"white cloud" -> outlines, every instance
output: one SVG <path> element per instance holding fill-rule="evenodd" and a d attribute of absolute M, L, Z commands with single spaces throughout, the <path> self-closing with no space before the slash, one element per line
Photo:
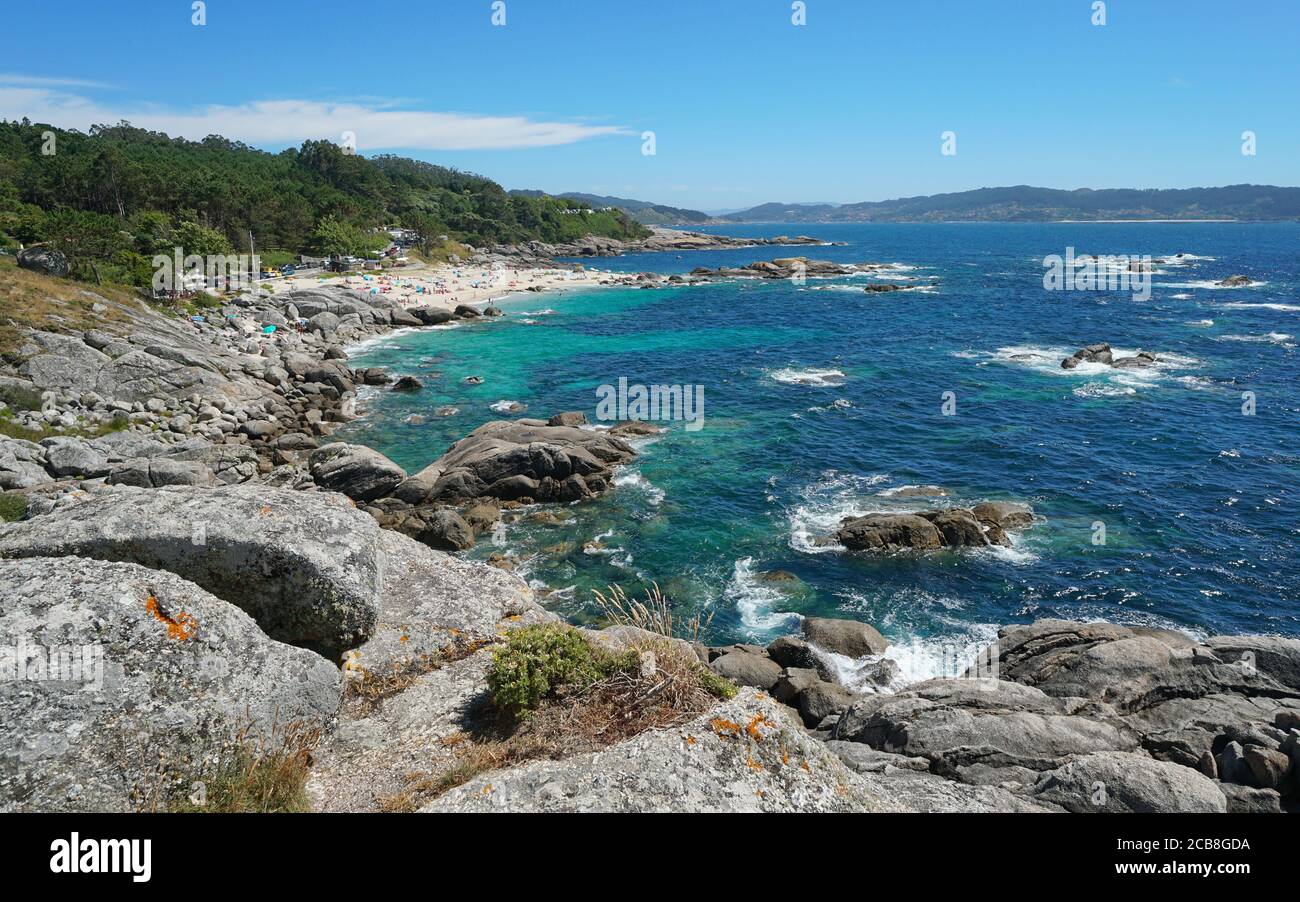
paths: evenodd
<path fill-rule="evenodd" d="M 311 138 L 343 142 L 345 132 L 354 134 L 357 149 L 473 150 L 523 148 L 568 144 L 605 135 L 630 133 L 621 127 L 535 120 L 518 116 L 497 116 L 383 108 L 377 103 L 335 103 L 289 99 L 178 109 L 154 105 L 112 106 L 72 93 L 52 89 L 47 83 L 8 81 L 0 75 L 0 118 L 32 120 L 85 131 L 91 124 L 112 124 L 124 119 L 139 127 L 196 140 L 215 134 L 254 145 L 296 144 Z"/>
<path fill-rule="evenodd" d="M 82 79 L 49 77 L 24 75 L 15 73 L 0 73 L 0 85 L 20 85 L 50 87 L 110 88 L 114 86 L 102 82 Z"/>

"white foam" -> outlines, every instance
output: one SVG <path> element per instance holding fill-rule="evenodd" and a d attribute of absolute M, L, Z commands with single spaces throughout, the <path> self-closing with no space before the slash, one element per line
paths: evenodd
<path fill-rule="evenodd" d="M 1078 397 L 1090 398 L 1095 397 L 1115 397 L 1136 394 L 1136 390 L 1133 386 L 1113 385 L 1102 382 L 1090 382 L 1074 389 L 1073 394 Z"/>
<path fill-rule="evenodd" d="M 747 557 L 735 561 L 733 574 L 724 591 L 723 598 L 733 604 L 746 628 L 753 634 L 757 634 L 779 630 L 786 630 L 800 622 L 800 614 L 779 612 L 772 609 L 785 601 L 785 594 L 758 579 L 753 570 L 753 558 Z"/>
<path fill-rule="evenodd" d="M 987 647 L 997 639 L 998 626 L 991 624 L 971 624 L 963 627 L 951 635 L 891 643 L 883 656 L 898 665 L 900 673 L 892 688 L 898 688 L 931 679 L 961 677 Z"/>
<path fill-rule="evenodd" d="M 817 545 L 816 541 L 834 533 L 846 517 L 860 516 L 881 510 L 881 504 L 874 487 L 888 480 L 888 475 L 864 476 L 827 471 L 820 480 L 801 490 L 799 500 L 788 513 L 791 532 L 789 544 L 792 549 L 806 553 L 821 553 L 843 550 L 839 545 Z"/>
<path fill-rule="evenodd" d="M 521 410 L 527 407 L 520 402 L 506 399 L 502 399 L 489 405 L 490 409 L 497 412 L 517 412 L 516 406 L 517 404 Z"/>
<path fill-rule="evenodd" d="M 1148 387 L 1169 375 L 1171 371 L 1195 368 L 1201 363 L 1195 358 L 1170 352 L 1157 352 L 1157 361 L 1150 366 L 1138 368 L 1117 368 L 1101 362 L 1083 361 L 1073 368 L 1065 369 L 1060 365 L 1062 360 L 1073 355 L 1075 349 L 1060 347 L 1008 346 L 999 349 L 988 357 L 996 362 L 1027 367 L 1043 374 L 1071 378 L 1087 378 L 1089 382 L 1136 389 Z M 1086 384 L 1073 392 L 1086 398 L 1107 396 L 1101 386 L 1090 387 Z M 1135 356 L 1138 350 L 1111 347 L 1112 359 Z M 1118 390 L 1110 394 L 1117 396 L 1132 393 Z"/>
<path fill-rule="evenodd" d="M 633 469 L 624 468 L 613 479 L 614 486 L 634 489 L 644 494 L 650 503 L 657 506 L 664 500 L 665 496 L 664 490 L 653 484 L 638 471 Z"/>
<path fill-rule="evenodd" d="M 1249 342 L 1265 342 L 1285 345 L 1293 339 L 1293 335 L 1277 332 L 1270 332 L 1262 335 L 1226 335 L 1220 336 L 1220 339 L 1226 341 Z"/>
<path fill-rule="evenodd" d="M 1199 280 L 1186 282 L 1153 282 L 1153 287 L 1187 289 L 1210 290 L 1252 289 L 1262 287 L 1269 283 L 1262 281 L 1254 281 L 1246 285 L 1222 285 L 1216 280 Z"/>
<path fill-rule="evenodd" d="M 846 378 L 844 373 L 837 369 L 806 369 L 787 368 L 767 373 L 773 380 L 782 384 L 818 387 L 833 387 L 841 385 Z"/>
<path fill-rule="evenodd" d="M 1228 303 L 1219 306 L 1223 309 L 1266 309 L 1270 310 L 1291 312 L 1300 311 L 1300 305 L 1294 305 L 1275 303 Z"/>

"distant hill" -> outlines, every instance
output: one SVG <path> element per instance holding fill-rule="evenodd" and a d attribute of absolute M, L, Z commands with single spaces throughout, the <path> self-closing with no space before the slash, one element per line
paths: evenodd
<path fill-rule="evenodd" d="M 701 211 L 674 207 L 640 200 L 575 192 L 568 192 L 556 196 L 581 202 L 595 209 L 614 208 L 622 210 L 636 221 L 644 225 L 660 225 L 665 226 L 718 224 L 725 221 Z M 541 196 L 544 192 L 533 190 L 518 190 L 510 192 L 530 197 Z"/>
<path fill-rule="evenodd" d="M 1214 188 L 1169 189 L 1087 189 L 1065 190 L 1024 186 L 985 188 L 962 192 L 839 205 L 819 204 L 768 203 L 721 217 L 724 222 L 916 222 L 941 221 L 1054 221 L 1063 220 L 1166 219 L 1300 220 L 1300 188 L 1253 185 L 1237 185 Z"/>

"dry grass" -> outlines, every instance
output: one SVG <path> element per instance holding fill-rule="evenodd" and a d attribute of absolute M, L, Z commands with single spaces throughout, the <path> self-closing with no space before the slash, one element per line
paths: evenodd
<path fill-rule="evenodd" d="M 677 621 L 669 604 L 656 583 L 647 589 L 644 601 L 630 600 L 621 586 L 616 584 L 608 586 L 608 595 L 596 589 L 593 594 L 607 621 L 613 626 L 629 626 L 670 638 L 680 638 L 696 643 L 712 621 L 712 612 L 703 621 L 698 613 L 684 621 Z"/>
<path fill-rule="evenodd" d="M 184 768 L 159 767 L 151 786 L 138 788 L 138 810 L 195 813 L 290 813 L 311 811 L 306 789 L 313 751 L 320 739 L 320 730 L 300 723 L 272 726 L 268 733 L 245 726 L 232 740 L 201 756 L 201 763 Z"/>
<path fill-rule="evenodd" d="M 16 363 L 25 330 L 30 329 L 66 333 L 101 328 L 112 322 L 127 322 L 130 318 L 121 305 L 137 309 L 141 301 L 131 288 L 112 285 L 89 286 L 67 279 L 54 278 L 19 268 L 11 258 L 0 257 L 0 356 Z M 108 301 L 105 312 L 96 313 L 91 309 L 97 301 L 86 292 L 91 291 Z"/>
<path fill-rule="evenodd" d="M 418 655 L 375 671 L 361 670 L 359 676 L 348 680 L 345 686 L 345 701 L 351 701 L 358 705 L 357 713 L 363 715 L 376 709 L 381 702 L 407 689 L 423 675 L 437 670 L 449 663 L 467 658 L 496 640 L 482 638 L 469 640 L 458 636 L 453 642 L 434 652 Z"/>

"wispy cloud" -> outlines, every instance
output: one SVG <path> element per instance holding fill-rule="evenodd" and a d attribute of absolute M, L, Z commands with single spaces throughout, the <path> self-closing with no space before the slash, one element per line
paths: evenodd
<path fill-rule="evenodd" d="M 382 101 L 364 102 L 327 102 L 293 99 L 265 100 L 233 105 L 212 105 L 190 108 L 173 108 L 156 105 L 108 105 L 73 92 L 57 90 L 46 82 L 7 81 L 0 75 L 0 118 L 30 120 L 83 130 L 97 123 L 113 123 L 125 119 L 137 126 L 195 140 L 214 134 L 256 145 L 294 144 L 307 139 L 345 140 L 345 135 L 354 135 L 357 149 L 462 150 L 526 148 L 561 145 L 608 135 L 631 133 L 622 127 L 558 121 L 540 121 L 521 116 L 499 116 L 393 108 Z"/>
<path fill-rule="evenodd" d="M 14 85 L 48 87 L 107 89 L 115 87 L 103 82 L 81 79 L 25 75 L 14 73 L 0 73 L 0 85 Z"/>

